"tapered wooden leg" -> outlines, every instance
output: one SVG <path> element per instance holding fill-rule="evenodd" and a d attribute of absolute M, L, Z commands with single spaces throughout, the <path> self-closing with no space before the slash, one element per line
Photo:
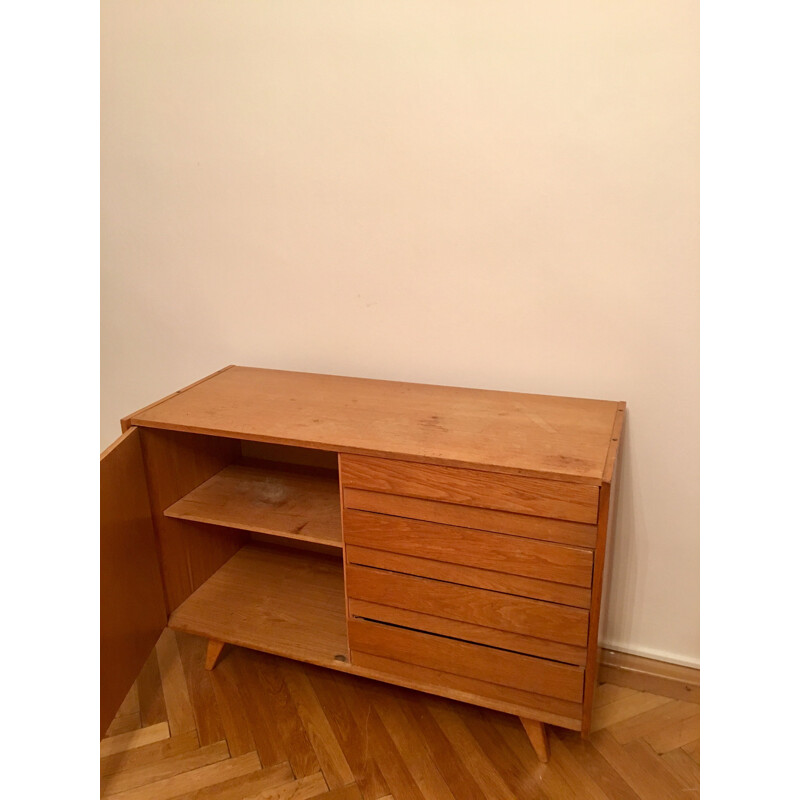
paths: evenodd
<path fill-rule="evenodd" d="M 207 649 L 205 664 L 205 670 L 213 670 L 220 658 L 225 647 L 225 643 L 211 639 L 209 639 Z"/>
<path fill-rule="evenodd" d="M 541 762 L 547 762 L 549 759 L 549 744 L 547 736 L 547 732 L 543 723 L 536 721 L 520 717 L 523 726 L 537 756 Z"/>

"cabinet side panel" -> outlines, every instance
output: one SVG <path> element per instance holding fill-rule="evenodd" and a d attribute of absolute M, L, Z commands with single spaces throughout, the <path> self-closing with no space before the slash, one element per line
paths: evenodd
<path fill-rule="evenodd" d="M 613 430 L 605 472 L 608 481 L 602 484 L 600 490 L 598 529 L 593 574 L 588 643 L 583 702 L 582 724 L 581 733 L 585 738 L 590 732 L 594 693 L 598 672 L 598 637 L 601 613 L 602 592 L 605 566 L 605 557 L 609 536 L 613 535 L 614 528 L 617 496 L 619 487 L 618 474 L 618 460 L 625 413 L 625 403 L 620 403 Z"/>
<path fill-rule="evenodd" d="M 132 428 L 102 455 L 100 465 L 101 506 L 100 511 L 100 719 L 101 735 L 105 732 L 149 655 L 166 623 L 166 613 L 138 429 Z"/>
<path fill-rule="evenodd" d="M 231 439 L 161 430 L 140 428 L 154 526 L 156 531 L 168 613 L 170 613 L 230 558 L 249 538 L 247 533 L 164 517 L 164 510 L 235 460 L 239 454 L 239 441 Z"/>

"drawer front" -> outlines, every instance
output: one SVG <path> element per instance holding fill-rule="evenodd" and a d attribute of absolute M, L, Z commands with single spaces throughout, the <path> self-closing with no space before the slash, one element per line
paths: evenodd
<path fill-rule="evenodd" d="M 599 490 L 597 486 L 486 472 L 475 470 L 408 462 L 364 456 L 341 455 L 341 478 L 343 486 L 390 494 L 577 522 L 595 524 L 598 516 Z"/>
<path fill-rule="evenodd" d="M 499 630 L 584 648 L 587 643 L 589 611 L 483 589 L 379 570 L 361 566 L 347 565 L 347 589 L 348 597 L 383 605 Z"/>
<path fill-rule="evenodd" d="M 362 664 L 360 653 L 420 666 L 429 669 L 573 703 L 582 703 L 584 671 L 582 667 L 547 660 L 416 631 L 386 626 L 374 622 L 352 619 L 347 622 L 352 664 Z"/>
<path fill-rule="evenodd" d="M 356 546 L 514 575 L 551 583 L 567 584 L 585 588 L 591 587 L 594 555 L 592 550 L 467 528 L 346 509 L 343 515 L 343 531 L 345 547 Z"/>
<path fill-rule="evenodd" d="M 515 513 L 382 493 L 373 491 L 344 487 L 343 492 L 343 503 L 346 508 L 379 513 L 416 520 L 427 521 L 495 532 L 515 536 L 588 548 L 595 548 L 598 526 Z"/>
<path fill-rule="evenodd" d="M 587 666 L 587 648 L 575 646 L 482 626 L 462 621 L 426 614 L 411 610 L 378 604 L 350 597 L 348 604 L 350 618 L 384 623 L 510 651 L 580 666 Z"/>
<path fill-rule="evenodd" d="M 469 586 L 477 587 L 524 597 L 528 597 L 580 608 L 590 608 L 591 589 L 540 580 L 456 564 L 366 548 L 351 545 L 346 548 L 346 557 L 349 564 L 355 564 Z"/>
<path fill-rule="evenodd" d="M 496 709 L 507 713 L 533 717 L 549 723 L 573 730 L 580 730 L 583 705 L 492 683 L 436 670 L 356 650 L 352 654 L 352 663 L 356 666 L 369 671 L 366 675 L 435 694 Z"/>

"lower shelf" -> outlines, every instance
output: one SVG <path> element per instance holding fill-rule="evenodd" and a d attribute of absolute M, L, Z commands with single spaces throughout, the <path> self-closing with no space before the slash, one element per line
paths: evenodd
<path fill-rule="evenodd" d="M 312 553 L 248 545 L 241 549 L 171 614 L 169 624 L 174 629 L 323 666 L 341 666 L 347 655 L 346 615 L 342 565 L 340 560 Z"/>

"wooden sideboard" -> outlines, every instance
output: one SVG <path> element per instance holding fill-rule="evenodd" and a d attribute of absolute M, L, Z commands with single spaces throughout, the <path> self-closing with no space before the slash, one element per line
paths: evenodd
<path fill-rule="evenodd" d="M 540 758 L 547 759 L 545 723 L 589 733 L 597 668 L 597 641 L 605 554 L 613 513 L 616 467 L 625 403 L 384 381 L 230 366 L 125 418 L 122 435 L 101 457 L 101 733 L 106 729 L 165 625 L 209 639 L 206 667 L 212 670 L 226 643 L 255 649 L 519 715 Z"/>

